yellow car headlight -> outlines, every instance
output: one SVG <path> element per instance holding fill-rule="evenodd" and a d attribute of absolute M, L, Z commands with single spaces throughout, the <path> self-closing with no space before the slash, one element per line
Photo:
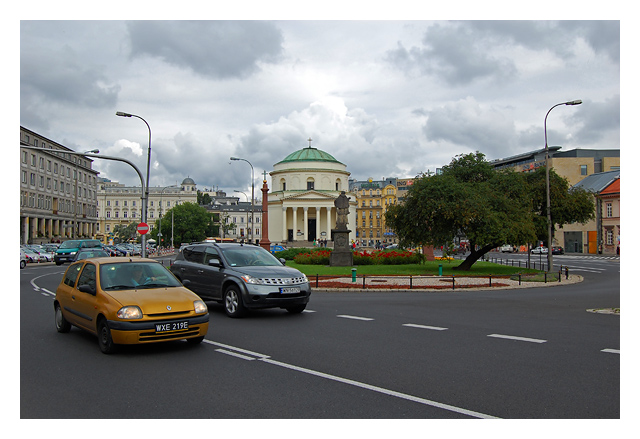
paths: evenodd
<path fill-rule="evenodd" d="M 137 306 L 125 306 L 118 310 L 117 317 L 121 319 L 141 319 L 143 316 L 141 309 Z"/>
<path fill-rule="evenodd" d="M 194 304 L 194 309 L 196 314 L 200 314 L 207 313 L 208 309 L 205 303 L 201 300 L 197 300 L 193 302 Z"/>

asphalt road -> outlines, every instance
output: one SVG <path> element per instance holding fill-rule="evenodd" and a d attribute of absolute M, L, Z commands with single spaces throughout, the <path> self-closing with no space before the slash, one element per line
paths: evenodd
<path fill-rule="evenodd" d="M 125 347 L 117 355 L 101 355 L 95 337 L 74 328 L 69 334 L 57 334 L 53 320 L 53 294 L 65 266 L 30 266 L 20 271 L 20 418 L 96 418 L 389 419 L 455 419 L 462 418 L 573 419 L 596 418 L 615 419 L 620 417 L 620 316 L 586 312 L 592 308 L 620 307 L 620 266 L 618 260 L 572 259 L 573 270 L 583 270 L 584 283 L 518 290 L 384 293 L 333 293 L 314 291 L 306 312 L 296 316 L 279 309 L 253 312 L 243 319 L 228 319 L 220 306 L 210 303 L 211 325 L 205 342 L 195 348 L 183 342 Z"/>

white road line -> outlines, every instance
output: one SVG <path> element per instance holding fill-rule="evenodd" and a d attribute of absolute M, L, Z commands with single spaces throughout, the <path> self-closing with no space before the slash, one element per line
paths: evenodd
<path fill-rule="evenodd" d="M 216 349 L 216 352 L 220 352 L 221 353 L 239 358 L 246 360 L 252 361 L 256 359 L 257 358 L 247 356 L 237 353 L 229 351 L 222 349 Z"/>
<path fill-rule="evenodd" d="M 205 339 L 204 338 L 203 342 L 231 350 L 254 356 L 260 358 L 269 358 L 269 356 L 251 351 L 227 345 L 221 343 L 215 342 Z"/>
<path fill-rule="evenodd" d="M 604 349 L 600 351 L 602 352 L 609 353 L 620 354 L 620 350 L 612 349 Z"/>
<path fill-rule="evenodd" d="M 530 338 L 521 337 L 504 335 L 498 334 L 491 334 L 487 336 L 490 337 L 514 340 L 530 342 L 537 343 L 545 343 L 547 340 L 536 339 Z"/>
<path fill-rule="evenodd" d="M 280 362 L 270 359 L 263 359 L 264 362 L 289 369 L 327 379 L 339 382 L 368 390 L 422 404 L 454 412 L 477 418 L 494 419 L 498 419 L 497 417 L 477 412 L 430 400 L 390 390 L 360 382 L 308 369 Z"/>
<path fill-rule="evenodd" d="M 337 315 L 337 317 L 349 319 L 365 321 L 372 321 L 375 319 L 369 318 L 355 316 L 345 315 Z"/>
<path fill-rule="evenodd" d="M 314 313 L 317 311 L 311 310 L 305 310 L 302 312 L 307 313 Z"/>
<path fill-rule="evenodd" d="M 227 349 L 217 349 L 215 351 L 228 355 L 247 360 L 253 360 L 257 359 L 266 363 L 323 378 L 346 384 L 398 398 L 458 413 L 477 418 L 494 419 L 498 419 L 497 417 L 430 400 L 394 391 L 352 380 L 297 366 L 273 360 L 269 356 L 205 339 L 203 342 L 213 345 L 223 347 Z M 236 352 L 243 352 L 254 356 L 258 358 L 249 357 Z"/>
<path fill-rule="evenodd" d="M 416 324 L 404 324 L 401 326 L 409 327 L 425 329 L 441 331 L 449 329 L 447 328 L 439 327 L 422 325 Z"/>

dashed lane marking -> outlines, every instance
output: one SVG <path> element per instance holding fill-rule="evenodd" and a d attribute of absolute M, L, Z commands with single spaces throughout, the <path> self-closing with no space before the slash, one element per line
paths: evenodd
<path fill-rule="evenodd" d="M 440 331 L 446 330 L 449 328 L 431 326 L 415 324 L 409 324 L 411 323 L 407 324 L 403 324 L 402 326 L 416 328 L 433 330 Z"/>
<path fill-rule="evenodd" d="M 530 342 L 537 343 L 545 343 L 548 341 L 546 340 L 536 339 L 523 337 L 513 336 L 498 334 L 491 334 L 487 336 L 490 337 L 506 339 L 520 341 Z"/>

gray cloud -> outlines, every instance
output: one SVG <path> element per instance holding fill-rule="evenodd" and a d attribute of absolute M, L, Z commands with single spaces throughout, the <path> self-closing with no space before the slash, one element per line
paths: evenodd
<path fill-rule="evenodd" d="M 44 51 L 38 54 L 23 53 L 20 60 L 21 84 L 21 97 L 30 103 L 36 100 L 54 102 L 63 102 L 74 105 L 98 108 L 107 108 L 115 105 L 120 90 L 120 86 L 111 82 L 104 73 L 104 66 L 85 63 L 79 55 L 69 46 L 65 46 L 56 52 Z"/>
<path fill-rule="evenodd" d="M 136 57 L 147 55 L 160 58 L 170 64 L 183 68 L 188 68 L 202 75 L 215 78 L 245 77 L 257 71 L 261 62 L 274 62 L 281 56 L 283 39 L 281 33 L 272 23 L 252 21 L 133 21 L 127 23 L 131 47 L 131 56 Z"/>

